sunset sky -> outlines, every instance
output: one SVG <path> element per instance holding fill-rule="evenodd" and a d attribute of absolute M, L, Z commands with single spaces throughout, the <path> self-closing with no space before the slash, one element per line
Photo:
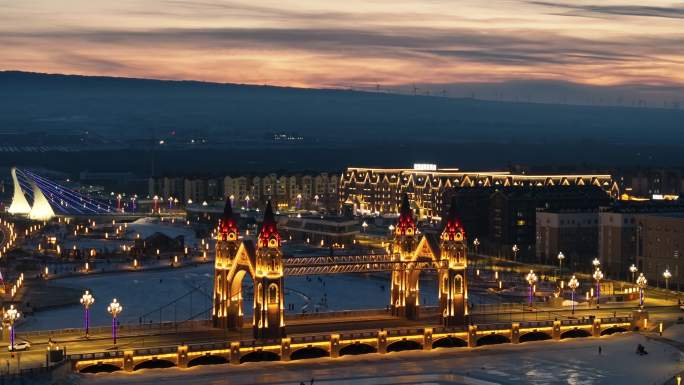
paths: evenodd
<path fill-rule="evenodd" d="M 75 74 L 182 79 L 311 87 L 375 87 L 407 89 L 416 84 L 447 88 L 464 83 L 496 83 L 516 81 L 535 85 L 539 81 L 567 81 L 589 86 L 614 86 L 638 88 L 676 99 L 684 86 L 684 4 L 659 0 L 579 1 L 466 0 L 462 1 L 420 0 L 327 1 L 315 0 L 264 1 L 176 0 L 113 1 L 87 0 L 0 0 L 0 69 Z"/>

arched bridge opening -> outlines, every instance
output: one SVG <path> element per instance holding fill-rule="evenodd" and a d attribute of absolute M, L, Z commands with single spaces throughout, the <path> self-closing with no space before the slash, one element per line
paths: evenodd
<path fill-rule="evenodd" d="M 432 345 L 433 348 L 446 348 L 463 347 L 467 347 L 467 341 L 460 338 L 448 336 L 448 337 L 441 338 L 434 341 Z"/>
<path fill-rule="evenodd" d="M 176 366 L 174 362 L 168 360 L 160 359 L 152 359 L 141 362 L 134 366 L 133 370 L 136 371 L 142 369 L 150 369 L 167 368 Z"/>
<path fill-rule="evenodd" d="M 586 330 L 582 329 L 575 328 L 564 332 L 561 335 L 561 339 L 570 338 L 575 338 L 590 337 L 591 333 Z"/>
<path fill-rule="evenodd" d="M 327 357 L 330 355 L 328 351 L 322 348 L 313 346 L 303 348 L 299 349 L 293 352 L 290 357 L 291 360 L 307 359 L 314 358 Z"/>
<path fill-rule="evenodd" d="M 122 370 L 120 367 L 112 364 L 102 363 L 91 365 L 83 368 L 78 372 L 83 373 L 87 373 L 91 374 L 100 373 L 110 373 Z"/>
<path fill-rule="evenodd" d="M 251 362 L 272 361 L 276 361 L 280 360 L 280 356 L 278 354 L 267 351 L 259 350 L 248 353 L 244 355 L 240 358 L 240 363 Z"/>
<path fill-rule="evenodd" d="M 400 340 L 392 343 L 387 346 L 387 352 L 395 352 L 409 350 L 417 350 L 422 349 L 422 345 L 416 341 L 403 339 L 405 340 Z"/>
<path fill-rule="evenodd" d="M 352 344 L 342 347 L 339 352 L 339 356 L 348 355 L 359 355 L 372 353 L 376 353 L 377 349 L 370 345 L 363 343 L 357 342 Z"/>
<path fill-rule="evenodd" d="M 553 337 L 548 334 L 544 332 L 538 331 L 533 331 L 521 335 L 519 338 L 519 342 L 521 343 L 525 342 L 538 341 L 542 341 L 551 339 Z"/>
<path fill-rule="evenodd" d="M 493 345 L 498 344 L 509 343 L 511 342 L 509 338 L 503 335 L 499 334 L 490 334 L 481 337 L 478 339 L 476 345 L 478 346 Z"/>
<path fill-rule="evenodd" d="M 225 364 L 229 362 L 225 357 L 214 355 L 206 354 L 208 355 L 197 356 L 199 357 L 194 358 L 188 362 L 188 367 L 203 365 L 212 365 Z"/>
<path fill-rule="evenodd" d="M 603 330 L 600 334 L 603 336 L 604 335 L 611 335 L 617 333 L 623 333 L 628 331 L 626 328 L 617 326 L 613 326 Z"/>

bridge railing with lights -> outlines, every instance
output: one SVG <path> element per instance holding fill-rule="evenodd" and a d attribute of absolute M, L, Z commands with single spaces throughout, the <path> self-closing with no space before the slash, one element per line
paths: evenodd
<path fill-rule="evenodd" d="M 284 268 L 286 276 L 297 276 L 306 275 L 329 274 L 356 273 L 390 271 L 398 264 L 412 264 L 416 269 L 423 270 L 432 270 L 440 267 L 437 263 L 430 261 L 406 262 L 400 260 L 399 254 L 371 254 L 367 255 L 318 256 L 297 256 L 284 258 Z"/>

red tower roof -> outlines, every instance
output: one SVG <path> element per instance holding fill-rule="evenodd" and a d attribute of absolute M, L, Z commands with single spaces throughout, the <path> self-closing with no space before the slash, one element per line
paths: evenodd
<path fill-rule="evenodd" d="M 442 240 L 462 240 L 465 236 L 465 232 L 461 225 L 457 214 L 456 205 L 454 201 L 452 201 L 449 210 L 445 219 L 445 226 L 442 235 Z"/>
<path fill-rule="evenodd" d="M 400 215 L 396 225 L 395 234 L 398 235 L 415 235 L 416 226 L 413 217 L 407 193 L 402 196 L 402 203 L 400 209 Z"/>
<path fill-rule="evenodd" d="M 230 198 L 227 198 L 225 203 L 223 215 L 219 221 L 219 230 L 221 234 L 223 240 L 228 240 L 228 234 L 234 233 L 234 236 L 233 240 L 236 240 L 239 232 L 236 222 L 234 218 Z"/>
<path fill-rule="evenodd" d="M 271 203 L 269 200 L 264 213 L 264 217 L 260 231 L 258 239 L 258 243 L 259 247 L 276 246 L 280 247 L 281 243 L 281 237 L 278 231 L 276 222 Z M 274 239 L 278 244 L 271 244 L 269 240 Z"/>

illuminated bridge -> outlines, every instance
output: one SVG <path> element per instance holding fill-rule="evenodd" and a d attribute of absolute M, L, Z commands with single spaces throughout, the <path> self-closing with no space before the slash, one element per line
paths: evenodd
<path fill-rule="evenodd" d="M 284 268 L 285 275 L 291 276 L 354 273 L 364 273 L 373 272 L 392 271 L 395 266 L 410 264 L 401 260 L 400 254 L 371 254 L 367 255 L 317 256 L 305 256 L 287 257 L 283 258 Z M 411 263 L 414 270 L 439 269 L 439 263 L 432 261 L 416 261 Z"/>
<path fill-rule="evenodd" d="M 116 213 L 116 208 L 103 201 L 94 199 L 58 184 L 31 171 L 23 169 L 12 168 L 11 172 L 14 190 L 12 203 L 7 212 L 17 215 L 25 215 L 34 220 L 46 220 L 58 215 L 93 215 L 112 214 Z"/>

